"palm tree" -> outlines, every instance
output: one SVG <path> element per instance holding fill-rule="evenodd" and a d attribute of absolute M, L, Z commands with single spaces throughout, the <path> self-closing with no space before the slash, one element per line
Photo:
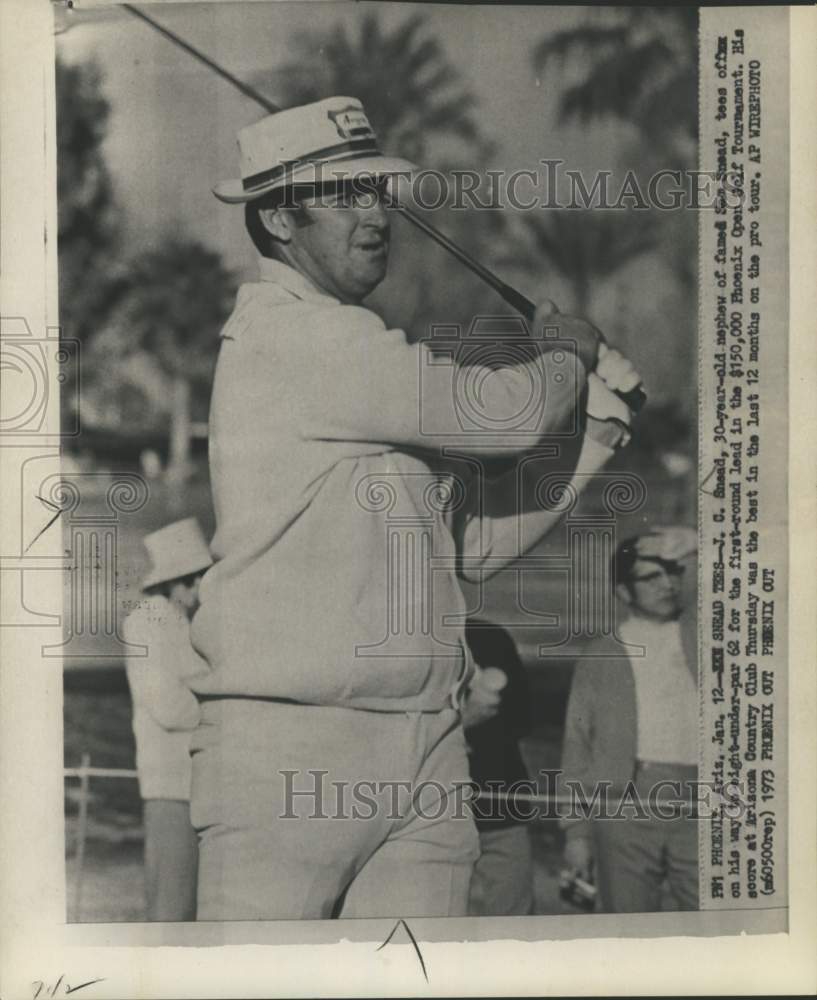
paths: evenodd
<path fill-rule="evenodd" d="M 454 137 L 472 147 L 486 148 L 474 111 L 476 99 L 462 87 L 459 72 L 449 63 L 440 40 L 424 31 L 424 16 L 414 15 L 390 31 L 385 29 L 374 11 L 364 13 L 353 32 L 340 24 L 328 30 L 300 32 L 292 38 L 292 60 L 255 80 L 257 86 L 274 94 L 283 106 L 292 106 L 313 102 L 335 95 L 355 97 L 362 101 L 384 150 L 421 163 L 425 160 L 429 136 Z"/>
<path fill-rule="evenodd" d="M 573 296 L 573 311 L 578 315 L 587 315 L 590 306 L 591 290 L 594 284 L 610 277 L 637 257 L 653 249 L 658 241 L 649 213 L 642 211 L 608 211 L 563 209 L 540 214 L 527 213 L 521 218 L 530 246 L 506 260 L 509 265 L 525 266 L 532 260 L 545 260 L 570 286 Z"/>
<path fill-rule="evenodd" d="M 660 169 L 688 170 L 696 165 L 698 128 L 697 7 L 669 6 L 663 7 L 616 7 L 611 11 L 593 12 L 578 26 L 557 32 L 541 41 L 533 50 L 532 61 L 536 72 L 558 71 L 563 82 L 560 99 L 560 119 L 586 124 L 604 118 L 617 118 L 635 128 L 639 173 L 649 177 Z M 661 251 L 687 290 L 696 284 L 695 253 L 697 222 L 693 214 L 682 209 L 664 213 Z"/>
<path fill-rule="evenodd" d="M 560 100 L 561 119 L 586 122 L 603 117 L 616 117 L 634 125 L 644 140 L 683 159 L 682 168 L 692 159 L 697 133 L 697 7 L 666 6 L 661 8 L 615 7 L 615 13 L 591 14 L 584 24 L 558 32 L 542 40 L 534 49 L 532 60 L 537 72 L 574 70 L 575 81 L 564 86 Z"/>
<path fill-rule="evenodd" d="M 356 97 L 363 103 L 383 151 L 427 167 L 432 144 L 434 166 L 479 165 L 487 156 L 491 146 L 482 134 L 474 96 L 467 89 L 458 70 L 449 62 L 443 43 L 431 33 L 422 14 L 415 14 L 388 28 L 375 11 L 367 10 L 350 26 L 339 24 L 292 35 L 290 59 L 254 79 L 254 85 L 286 108 L 338 95 Z M 407 328 L 412 338 L 426 336 L 432 322 L 468 322 L 484 298 L 484 289 L 462 267 L 438 248 L 430 248 L 427 239 L 405 224 L 393 251 L 392 272 L 412 274 L 412 282 L 399 282 L 373 297 L 388 321 Z M 494 240 L 498 213 L 467 214 L 439 209 L 434 221 L 453 236 L 467 229 L 464 242 L 476 253 L 488 229 Z"/>

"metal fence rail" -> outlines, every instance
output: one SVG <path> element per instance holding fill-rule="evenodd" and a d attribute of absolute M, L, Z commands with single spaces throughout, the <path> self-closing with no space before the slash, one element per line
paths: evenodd
<path fill-rule="evenodd" d="M 64 779 L 78 779 L 80 783 L 78 805 L 77 858 L 75 877 L 75 899 L 72 917 L 72 922 L 79 922 L 82 913 L 83 891 L 88 819 L 88 808 L 90 796 L 90 778 L 106 778 L 135 779 L 139 776 L 135 769 L 92 767 L 90 754 L 82 753 L 79 767 L 64 767 Z"/>

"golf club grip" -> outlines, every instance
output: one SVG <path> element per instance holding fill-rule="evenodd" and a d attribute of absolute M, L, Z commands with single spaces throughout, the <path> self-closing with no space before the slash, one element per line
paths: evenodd
<path fill-rule="evenodd" d="M 531 324 L 534 319 L 536 308 L 534 303 L 516 289 L 502 282 L 501 287 L 497 286 L 497 289 L 508 304 L 516 308 Z M 625 392 L 614 390 L 615 394 L 626 404 L 633 413 L 639 413 L 648 399 L 643 388 L 639 385 Z"/>
<path fill-rule="evenodd" d="M 637 414 L 643 407 L 647 400 L 647 395 L 643 388 L 639 385 L 626 392 L 615 390 L 615 394 L 624 401 L 633 413 Z"/>

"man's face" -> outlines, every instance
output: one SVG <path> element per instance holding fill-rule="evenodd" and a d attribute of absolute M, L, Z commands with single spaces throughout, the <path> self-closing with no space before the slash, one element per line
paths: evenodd
<path fill-rule="evenodd" d="M 630 578 L 630 585 L 619 584 L 618 591 L 620 596 L 636 612 L 646 617 L 659 621 L 668 621 L 678 618 L 682 610 L 681 587 L 681 577 L 683 573 L 683 566 L 675 561 L 646 559 L 639 558 L 634 563 Z"/>
<path fill-rule="evenodd" d="M 372 181 L 364 190 L 312 197 L 302 201 L 299 209 L 279 209 L 277 215 L 285 215 L 286 229 L 286 239 L 273 229 L 270 229 L 279 240 L 283 258 L 325 291 L 346 303 L 359 303 L 384 279 L 387 269 L 389 250 L 390 222 L 384 202 L 385 190 L 383 184 L 376 187 Z"/>

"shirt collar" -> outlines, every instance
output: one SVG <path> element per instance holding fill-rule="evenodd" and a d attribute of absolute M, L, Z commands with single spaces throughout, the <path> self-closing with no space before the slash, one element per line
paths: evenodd
<path fill-rule="evenodd" d="M 338 304 L 338 299 L 318 288 L 310 279 L 290 266 L 282 262 L 271 258 L 261 257 L 259 261 L 260 277 L 262 281 L 276 284 L 300 299 L 310 301 L 325 302 L 330 301 Z"/>

